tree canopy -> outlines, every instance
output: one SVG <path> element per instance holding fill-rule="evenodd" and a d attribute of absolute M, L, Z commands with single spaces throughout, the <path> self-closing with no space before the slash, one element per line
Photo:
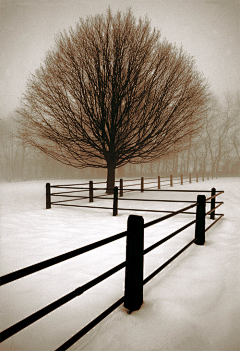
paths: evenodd
<path fill-rule="evenodd" d="M 201 73 L 197 71 L 193 58 L 182 50 L 164 40 L 160 40 L 160 31 L 151 28 L 150 21 L 146 18 L 137 21 L 130 10 L 125 13 L 119 12 L 114 16 L 109 8 L 106 15 L 91 16 L 86 19 L 80 19 L 75 28 L 59 34 L 55 40 L 55 46 L 47 54 L 40 68 L 29 78 L 27 88 L 18 111 L 20 115 L 21 133 L 24 140 L 60 162 L 79 168 L 88 167 L 100 167 L 108 169 L 108 192 L 114 187 L 115 169 L 128 163 L 150 162 L 165 157 L 174 151 L 186 148 L 190 137 L 196 133 L 201 125 L 201 119 L 206 110 L 208 95 L 207 83 Z"/>

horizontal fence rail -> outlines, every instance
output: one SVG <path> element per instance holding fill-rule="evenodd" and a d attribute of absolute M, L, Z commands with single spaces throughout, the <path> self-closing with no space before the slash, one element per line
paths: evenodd
<path fill-rule="evenodd" d="M 119 200 L 123 201 L 164 202 L 172 202 L 181 203 L 188 202 L 185 200 L 166 200 L 144 199 L 135 199 L 123 198 L 123 194 L 127 192 L 139 191 L 144 192 L 163 192 L 161 191 L 170 192 L 184 192 L 199 193 L 201 192 L 206 193 L 212 191 L 206 190 L 196 190 L 162 189 L 161 183 L 167 182 L 167 186 L 173 186 L 173 176 L 170 174 L 170 178 L 164 179 L 158 175 L 158 178 L 148 178 L 144 180 L 144 176 L 139 179 L 124 180 L 124 183 L 132 183 L 130 184 L 123 184 L 123 179 L 118 180 L 120 187 L 114 187 L 114 189 L 107 189 L 114 194 L 102 194 L 93 196 L 95 191 L 106 191 L 106 188 L 95 186 L 98 184 L 106 184 L 106 182 L 97 182 L 93 184 L 93 180 L 88 183 L 84 183 L 81 185 L 90 185 L 87 187 L 83 187 L 73 186 L 73 184 L 65 185 L 50 185 L 50 183 L 46 183 L 46 208 L 50 209 L 52 205 L 56 206 L 75 207 L 84 208 L 105 209 L 113 211 L 113 216 L 117 215 L 119 210 L 124 211 L 134 211 L 160 213 L 171 213 L 174 211 L 141 209 L 118 207 Z M 113 207 L 105 206 L 78 204 L 72 202 L 89 199 L 89 203 L 93 203 L 95 199 L 109 200 L 112 198 L 113 202 Z M 51 192 L 51 189 L 57 188 L 60 189 L 69 189 L 69 191 L 59 192 Z M 175 181 L 175 184 L 183 184 L 184 175 L 180 175 L 181 183 Z M 56 201 L 52 201 L 52 197 L 61 197 L 63 198 Z M 77 195 L 81 192 L 88 192 L 88 196 L 84 195 Z M 192 175 L 189 173 L 189 181 L 192 180 Z M 188 214 L 195 214 L 188 212 L 182 212 Z M 194 201 L 187 201 L 190 203 L 194 203 Z M 148 186 L 152 184 L 157 184 L 153 186 Z M 198 175 L 196 175 L 196 179 L 198 180 Z M 141 183 L 133 183 L 137 181 Z M 137 189 L 133 187 L 137 185 Z M 215 207 L 211 204 L 211 208 Z M 204 181 L 204 174 L 202 178 Z M 78 193 L 75 195 L 72 193 Z M 213 214 L 211 214 L 212 219 Z"/>
<path fill-rule="evenodd" d="M 71 251 L 69 252 L 52 258 L 33 265 L 27 267 L 11 273 L 5 275 L 1 277 L 1 283 L 0 285 L 4 285 L 18 279 L 46 268 L 82 254 L 90 251 L 99 247 L 107 244 L 122 238 L 126 236 L 127 232 L 126 231 L 115 235 L 99 241 Z"/>
<path fill-rule="evenodd" d="M 193 239 L 192 241 L 185 246 L 180 250 L 173 256 L 163 264 L 157 269 L 153 272 L 146 278 L 143 281 L 143 285 L 150 281 L 153 278 L 161 271 L 166 267 L 175 259 L 189 247 L 194 243 L 196 242 L 196 239 Z"/>
<path fill-rule="evenodd" d="M 126 261 L 122 262 L 99 276 L 79 287 L 24 319 L 1 332 L 1 342 L 7 339 L 58 308 L 96 285 L 122 269 L 125 268 L 125 291 L 123 296 L 63 344 L 56 350 L 66 350 L 75 343 L 107 316 L 123 303 L 129 314 L 141 308 L 143 301 L 143 286 L 153 278 L 194 243 L 197 245 L 204 245 L 205 241 L 205 232 L 209 229 L 223 217 L 223 214 L 216 214 L 215 210 L 224 203 L 219 201 L 217 207 L 215 199 L 224 192 L 222 191 L 217 192 L 213 187 L 210 197 L 206 199 L 206 195 L 198 195 L 197 200 L 192 204 L 164 216 L 151 221 L 144 224 L 143 216 L 129 215 L 127 225 L 127 231 L 119 233 L 107 238 L 66 253 L 24 268 L 1 277 L 1 285 L 9 283 L 33 273 L 92 250 L 122 238 L 126 237 Z M 143 276 L 143 256 L 147 254 L 194 224 L 195 224 L 195 237 L 169 259 L 144 279 Z M 196 206 L 196 218 L 152 245 L 144 250 L 144 230 L 147 228 L 180 214 Z M 205 218 L 208 214 L 215 221 L 209 226 L 205 228 Z M 206 213 L 206 203 L 211 200 L 211 210 Z M 115 196 L 117 191 L 115 186 Z M 214 216 L 219 216 L 216 220 Z"/>

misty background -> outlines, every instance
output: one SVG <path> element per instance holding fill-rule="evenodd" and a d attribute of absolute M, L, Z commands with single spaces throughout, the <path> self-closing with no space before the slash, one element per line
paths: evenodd
<path fill-rule="evenodd" d="M 0 180 L 14 181 L 35 179 L 106 178 L 106 169 L 75 169 L 53 160 L 44 154 L 24 144 L 17 136 L 16 109 L 19 105 L 20 99 L 26 88 L 27 78 L 38 69 L 48 50 L 54 46 L 54 39 L 57 34 L 70 27 L 74 27 L 79 18 L 106 12 L 109 6 L 114 14 L 117 10 L 124 11 L 130 7 L 136 19 L 147 14 L 152 26 L 160 29 L 162 38 L 166 38 L 168 42 L 175 43 L 195 58 L 197 67 L 208 80 L 212 94 L 209 112 L 204 122 L 204 127 L 200 134 L 190 142 L 188 150 L 177 154 L 173 157 L 149 164 L 127 165 L 117 170 L 116 177 L 131 176 L 140 176 L 174 175 L 192 173 L 229 176 L 240 175 L 240 60 L 240 2 L 233 0 L 220 0 L 214 1 L 200 0 L 142 0 L 138 1 L 126 0 L 121 1 L 99 0 L 86 1 L 80 0 L 52 0 L 48 1 L 28 0 L 1 0 L 1 68 L 0 113 Z"/>

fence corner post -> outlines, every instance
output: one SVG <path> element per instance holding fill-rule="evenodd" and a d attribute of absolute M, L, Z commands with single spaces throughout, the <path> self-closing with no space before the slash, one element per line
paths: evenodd
<path fill-rule="evenodd" d="M 159 175 L 158 178 L 158 189 L 161 189 L 161 179 Z"/>
<path fill-rule="evenodd" d="M 120 197 L 123 197 L 123 179 L 120 179 Z"/>
<path fill-rule="evenodd" d="M 215 197 L 211 199 L 211 209 L 212 211 L 215 207 Z M 210 219 L 215 219 L 215 210 L 211 212 L 210 215 Z M 216 190 L 217 189 L 213 188 L 211 190 L 211 197 L 215 195 L 216 194 Z"/>
<path fill-rule="evenodd" d="M 198 195 L 197 198 L 197 204 L 196 217 L 195 236 L 195 240 L 196 238 L 195 244 L 200 245 L 204 245 L 205 241 L 205 223 L 206 203 L 206 196 L 204 195 Z"/>
<path fill-rule="evenodd" d="M 50 183 L 46 183 L 46 209 L 51 209 L 51 194 Z"/>
<path fill-rule="evenodd" d="M 89 181 L 89 202 L 93 202 L 93 181 Z"/>
<path fill-rule="evenodd" d="M 144 238 L 144 220 L 142 216 L 131 215 L 128 217 L 127 230 L 126 262 L 127 262 L 125 274 L 125 287 L 124 306 L 130 313 L 140 309 L 143 302 L 143 260 Z"/>
<path fill-rule="evenodd" d="M 113 206 L 113 216 L 117 216 L 118 212 L 118 187 L 116 186 L 114 187 Z"/>
<path fill-rule="evenodd" d="M 141 177 L 141 192 L 144 192 L 144 177 Z"/>

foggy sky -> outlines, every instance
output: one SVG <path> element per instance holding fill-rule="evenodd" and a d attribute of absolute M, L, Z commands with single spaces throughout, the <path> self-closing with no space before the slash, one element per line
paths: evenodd
<path fill-rule="evenodd" d="M 98 13 L 106 13 L 106 9 L 110 6 L 114 14 L 117 10 L 126 11 L 130 6 L 135 17 L 138 18 L 147 14 L 152 26 L 160 29 L 162 38 L 166 38 L 169 42 L 177 44 L 194 57 L 198 68 L 208 78 L 212 91 L 219 95 L 227 91 L 235 91 L 240 89 L 240 2 L 236 0 L 217 0 L 213 1 L 201 0 L 87 0 L 1 0 L 1 16 L 0 20 L 1 38 L 0 48 L 1 52 L 1 82 L 0 99 L 1 113 L 0 118 L 6 118 L 19 104 L 19 100 L 26 87 L 27 77 L 38 68 L 46 53 L 54 44 L 54 37 L 59 32 L 74 26 L 80 17 L 86 18 L 87 15 L 94 15 Z"/>

